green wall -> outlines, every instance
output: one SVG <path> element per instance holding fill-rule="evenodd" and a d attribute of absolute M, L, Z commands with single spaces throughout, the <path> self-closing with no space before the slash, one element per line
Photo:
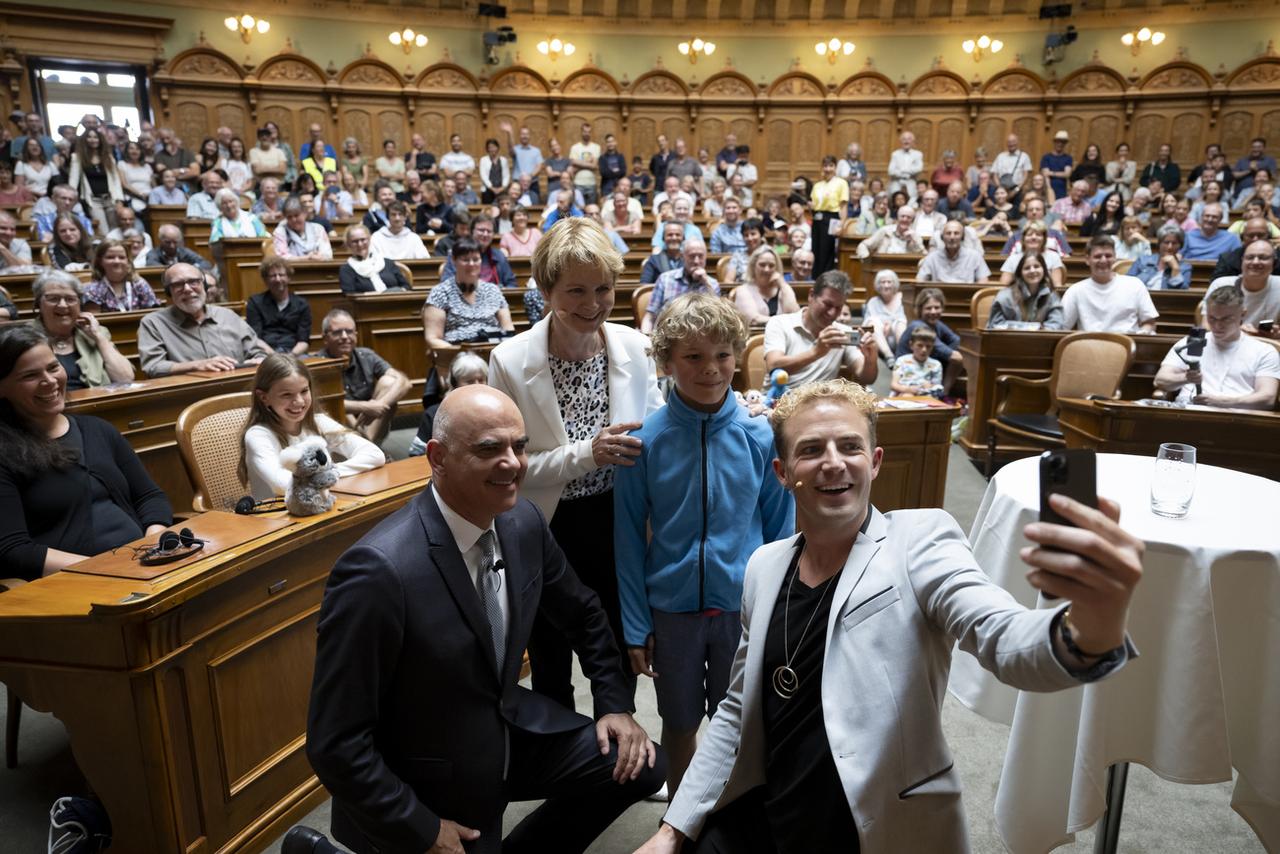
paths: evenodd
<path fill-rule="evenodd" d="M 1010 64 L 1019 52 L 1026 67 L 1045 76 L 1052 70 L 1059 77 L 1089 62 L 1096 48 L 1102 61 L 1128 75 L 1135 66 L 1140 75 L 1175 58 L 1179 45 L 1187 45 L 1188 59 L 1215 72 L 1222 63 L 1230 70 L 1264 51 L 1269 37 L 1280 30 L 1280 20 L 1227 20 L 1207 28 L 1202 24 L 1172 23 L 1165 25 L 1166 42 L 1135 57 L 1118 41 L 1126 26 L 1082 30 L 1080 40 L 1067 48 L 1063 61 L 1050 67 L 1041 66 L 1045 28 L 1001 34 L 994 26 L 986 31 L 1006 42 L 1002 52 L 976 63 L 959 48 L 963 39 L 980 33 L 977 23 L 958 26 L 949 32 L 914 35 L 883 35 L 853 26 L 840 35 L 857 43 L 857 52 L 832 66 L 812 51 L 816 36 L 790 31 L 785 35 L 767 32 L 777 27 L 764 22 L 743 34 L 712 35 L 718 46 L 714 56 L 693 66 L 675 50 L 677 35 L 639 35 L 622 26 L 596 33 L 581 31 L 582 24 L 522 21 L 518 16 L 505 22 L 515 27 L 521 41 L 500 51 L 501 64 L 490 71 L 514 62 L 517 48 L 524 63 L 549 76 L 556 72 L 560 78 L 583 65 L 592 53 L 596 65 L 621 80 L 624 73 L 632 80 L 652 67 L 657 56 L 680 77 L 702 80 L 724 67 L 725 56 L 754 81 L 770 81 L 791 68 L 794 59 L 824 82 L 833 77 L 838 81 L 863 68 L 869 56 L 877 69 L 894 80 L 919 77 L 939 54 L 947 67 L 970 79 L 976 74 L 984 79 Z M 372 9 L 363 21 L 294 17 L 268 12 L 272 30 L 246 45 L 222 23 L 228 12 L 159 4 L 102 0 L 94 10 L 174 18 L 174 26 L 164 44 L 167 57 L 193 46 L 202 29 L 211 45 L 239 61 L 258 62 L 284 49 L 286 38 L 291 38 L 295 49 L 325 67 L 331 61 L 339 68 L 363 54 L 367 42 L 377 56 L 403 71 L 409 62 L 415 71 L 443 59 L 446 47 L 454 61 L 476 73 L 482 69 L 481 26 L 468 29 L 430 25 L 427 16 L 407 14 L 396 23 L 371 19 L 386 9 Z M 431 43 L 407 56 L 386 40 L 391 28 L 407 24 L 428 34 Z M 536 42 L 551 35 L 566 36 L 578 46 L 576 55 L 553 64 L 536 51 Z M 246 3 L 242 8 L 252 11 L 256 4 Z"/>

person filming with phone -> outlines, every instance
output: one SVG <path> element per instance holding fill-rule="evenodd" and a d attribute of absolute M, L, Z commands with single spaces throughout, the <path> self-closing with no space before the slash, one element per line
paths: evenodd
<path fill-rule="evenodd" d="M 798 534 L 758 548 L 747 565 L 742 604 L 742 634 L 725 696 L 657 832 L 639 851 L 643 854 L 861 851 L 865 854 L 910 851 L 970 851 L 958 775 L 943 735 L 940 711 L 956 642 L 1003 681 L 1022 690 L 1054 691 L 1109 676 L 1137 653 L 1126 634 L 1127 606 L 1142 573 L 1144 544 L 1120 528 L 1118 503 L 1099 498 L 1097 509 L 1057 493 L 1047 505 L 1071 525 L 1031 523 L 1023 531 L 1030 544 L 1021 551 L 1031 585 L 1060 599 L 1050 608 L 1027 610 L 984 574 L 955 520 L 938 508 L 880 513 L 869 501 L 885 453 L 876 443 L 876 397 L 845 380 L 827 380 L 792 389 L 774 408 L 775 475 L 794 496 Z"/>
<path fill-rule="evenodd" d="M 1210 290 L 1203 301 L 1208 334 L 1197 335 L 1197 329 L 1174 345 L 1164 359 L 1154 379 L 1154 384 L 1177 402 L 1232 408 L 1275 409 L 1280 382 L 1280 353 L 1272 345 L 1242 333 L 1245 299 L 1242 289 L 1235 284 Z"/>
<path fill-rule="evenodd" d="M 841 376 L 869 386 L 876 381 L 878 370 L 877 345 L 870 328 L 855 330 L 837 320 L 852 290 L 852 283 L 847 275 L 837 270 L 830 270 L 820 275 L 811 288 L 807 303 L 801 310 L 770 317 L 765 327 L 763 347 L 767 372 L 782 369 L 789 373 L 789 388 Z"/>

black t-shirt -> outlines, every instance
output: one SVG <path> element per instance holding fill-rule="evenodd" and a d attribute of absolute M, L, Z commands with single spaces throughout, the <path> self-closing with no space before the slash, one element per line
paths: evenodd
<path fill-rule="evenodd" d="M 78 362 L 76 353 L 71 354 L 57 354 L 56 358 L 62 366 L 67 376 L 66 391 L 72 391 L 87 388 Z"/>
<path fill-rule="evenodd" d="M 436 164 L 436 158 L 432 153 L 425 151 L 415 154 L 411 152 L 404 156 L 409 167 L 424 175 L 429 172 Z"/>
<path fill-rule="evenodd" d="M 68 419 L 70 426 L 66 434 L 59 438 L 59 442 L 77 451 L 78 461 L 77 465 L 82 469 L 89 491 L 92 539 L 91 555 L 105 552 L 142 537 L 143 529 L 131 513 L 117 504 L 102 479 L 90 473 L 87 464 L 84 439 L 79 426 L 74 419 Z"/>
<path fill-rule="evenodd" d="M 771 617 L 764 652 L 763 714 L 766 752 L 765 803 L 774 841 L 779 854 L 848 854 L 859 851 L 857 830 L 832 756 L 824 724 L 821 687 L 827 624 L 840 572 L 813 589 L 796 577 L 804 540 L 800 538 Z M 785 700 L 774 689 L 773 672 L 789 660 L 797 681 L 795 692 Z"/>

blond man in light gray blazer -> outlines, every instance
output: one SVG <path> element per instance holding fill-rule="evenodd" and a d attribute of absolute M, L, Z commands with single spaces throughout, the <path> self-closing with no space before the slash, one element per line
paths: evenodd
<path fill-rule="evenodd" d="M 866 854 L 898 852 L 966 852 L 969 848 L 959 783 L 939 720 L 954 644 L 971 653 L 1002 680 L 1024 690 L 1055 691 L 1108 675 L 1135 654 L 1125 632 L 1127 604 L 1141 573 L 1143 544 L 1118 528 L 1119 506 L 1103 499 L 1101 513 L 1058 495 L 1053 506 L 1079 528 L 1032 524 L 1025 533 L 1038 546 L 1024 553 L 1032 585 L 1063 599 L 1057 608 L 1029 611 L 983 574 L 954 520 L 941 510 L 911 510 L 882 515 L 868 502 L 884 451 L 875 446 L 874 396 L 842 379 L 803 386 L 785 396 L 774 411 L 778 476 L 795 495 L 800 535 L 758 548 L 748 565 L 741 612 L 743 628 L 728 695 L 719 707 L 657 834 L 641 850 L 644 854 L 858 850 Z M 792 593 L 817 599 L 808 636 L 790 610 Z M 789 703 L 811 703 L 809 742 L 782 730 L 805 717 Z M 788 756 L 776 746 L 789 734 L 793 745 L 814 747 L 812 756 Z M 784 645 L 769 636 L 781 616 L 787 617 Z M 793 779 L 779 779 L 780 764 L 791 768 Z"/>

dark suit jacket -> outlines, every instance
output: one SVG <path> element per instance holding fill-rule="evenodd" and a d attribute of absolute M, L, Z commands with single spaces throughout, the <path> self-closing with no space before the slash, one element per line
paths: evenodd
<path fill-rule="evenodd" d="M 353 851 L 421 854 L 434 844 L 442 817 L 479 828 L 506 806 L 502 783 L 508 725 L 533 733 L 567 732 L 590 721 L 516 684 L 535 613 L 540 610 L 572 644 L 592 685 L 596 716 L 633 710 L 605 614 L 595 594 L 579 582 L 536 507 L 525 499 L 495 521 L 505 565 L 510 618 L 503 674 L 498 675 L 480 602 L 469 572 L 429 488 L 380 524 L 340 557 L 329 577 L 320 614 L 316 662 L 308 725 L 307 752 L 314 770 L 333 796 L 333 835 Z"/>

